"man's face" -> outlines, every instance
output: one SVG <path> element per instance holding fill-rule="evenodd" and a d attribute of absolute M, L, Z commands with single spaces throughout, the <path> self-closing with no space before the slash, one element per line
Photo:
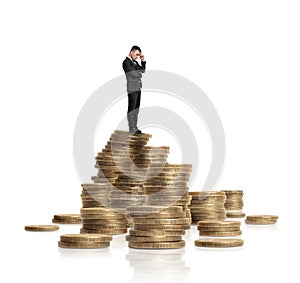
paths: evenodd
<path fill-rule="evenodd" d="M 130 53 L 133 60 L 135 60 L 140 56 L 140 52 L 137 50 L 133 50 L 135 51 L 131 51 Z"/>

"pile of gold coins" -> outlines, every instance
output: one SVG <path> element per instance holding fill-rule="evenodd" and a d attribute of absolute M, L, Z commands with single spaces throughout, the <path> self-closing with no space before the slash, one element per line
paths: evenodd
<path fill-rule="evenodd" d="M 238 247 L 244 244 L 243 240 L 238 238 L 242 233 L 239 221 L 226 221 L 225 217 L 244 217 L 243 208 L 243 190 L 203 191 L 189 192 L 188 182 L 192 171 L 192 164 L 171 164 L 167 162 L 170 147 L 166 146 L 155 147 L 146 145 L 152 135 L 146 134 L 134 135 L 126 131 L 115 130 L 111 135 L 109 140 L 100 153 L 95 157 L 96 162 L 95 166 L 98 170 L 97 175 L 91 177 L 92 183 L 83 183 L 81 195 L 82 207 L 79 214 L 55 214 L 51 223 L 60 224 L 81 224 L 80 234 L 69 234 L 61 235 L 57 245 L 62 248 L 102 248 L 109 247 L 113 235 L 126 234 L 126 239 L 130 248 L 137 249 L 171 249 L 182 248 L 186 245 L 183 237 L 192 224 L 197 224 L 200 238 L 195 241 L 195 245 L 201 247 Z M 248 215 L 245 221 L 246 224 L 260 225 L 276 223 L 278 216 L 272 215 Z M 59 225 L 26 225 L 25 231 L 55 231 L 59 229 Z"/>

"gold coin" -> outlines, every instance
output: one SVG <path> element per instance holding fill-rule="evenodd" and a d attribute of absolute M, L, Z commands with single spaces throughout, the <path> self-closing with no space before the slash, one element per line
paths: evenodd
<path fill-rule="evenodd" d="M 55 219 L 62 220 L 80 220 L 80 214 L 55 214 L 54 217 Z"/>
<path fill-rule="evenodd" d="M 278 218 L 278 216 L 276 215 L 247 215 L 246 219 L 249 220 L 247 219 L 256 220 L 277 220 Z"/>
<path fill-rule="evenodd" d="M 146 218 L 135 218 L 134 220 L 134 224 L 142 224 L 146 225 L 149 224 L 153 225 L 157 224 L 162 225 L 168 224 L 169 225 L 175 225 L 179 224 L 183 225 L 188 224 L 188 219 L 186 218 L 165 219 L 164 219 Z"/>
<path fill-rule="evenodd" d="M 96 229 L 94 230 L 101 229 L 124 229 L 128 228 L 128 223 L 124 223 L 122 224 L 98 224 L 100 225 L 94 224 L 95 225 L 91 224 L 82 224 L 82 228 L 87 229 Z"/>
<path fill-rule="evenodd" d="M 58 246 L 62 248 L 71 248 L 75 249 L 76 248 L 80 249 L 97 248 L 103 248 L 111 246 L 109 241 L 107 242 L 68 242 L 58 241 Z"/>
<path fill-rule="evenodd" d="M 185 247 L 185 241 L 183 240 L 175 242 L 154 242 L 150 243 L 138 242 L 132 242 L 130 241 L 128 245 L 130 248 L 145 249 L 168 249 L 181 248 Z"/>
<path fill-rule="evenodd" d="M 245 242 L 241 239 L 197 239 L 199 240 L 195 240 L 195 245 L 199 247 L 216 247 L 214 248 L 223 247 L 221 248 L 230 247 L 238 247 L 243 245 L 244 243 Z"/>
<path fill-rule="evenodd" d="M 241 223 L 240 221 L 199 221 L 198 223 L 198 227 L 240 227 Z"/>
<path fill-rule="evenodd" d="M 226 211 L 226 217 L 229 218 L 241 218 L 245 217 L 245 213 L 241 211 L 235 212 Z"/>
<path fill-rule="evenodd" d="M 130 229 L 129 231 L 129 235 L 132 236 L 139 236 L 143 237 L 150 236 L 148 237 L 161 236 L 182 236 L 186 233 L 185 232 L 184 230 L 176 231 L 172 231 L 154 230 L 140 230 Z"/>
<path fill-rule="evenodd" d="M 222 237 L 235 236 L 239 236 L 243 233 L 242 232 L 241 230 L 233 231 L 204 231 L 200 230 L 199 233 L 199 235 L 204 236 Z"/>
<path fill-rule="evenodd" d="M 190 228 L 189 224 L 183 225 L 172 225 L 154 224 L 134 224 L 134 229 L 139 230 L 147 230 L 156 229 L 154 230 L 160 229 L 166 231 L 176 231 L 185 230 Z"/>
<path fill-rule="evenodd" d="M 186 217 L 186 212 L 179 212 L 169 213 L 163 212 L 159 212 L 157 213 L 149 213 L 141 215 L 138 215 L 134 216 L 134 219 L 145 219 L 152 218 L 159 219 L 182 218 Z"/>
<path fill-rule="evenodd" d="M 246 219 L 245 222 L 247 224 L 262 225 L 274 224 L 278 221 L 276 219 L 262 220 L 256 220 Z"/>
<path fill-rule="evenodd" d="M 53 218 L 52 221 L 52 223 L 61 224 L 80 224 L 81 222 L 81 220 L 61 220 Z"/>
<path fill-rule="evenodd" d="M 65 234 L 60 236 L 60 240 L 64 242 L 105 242 L 113 240 L 111 235 L 97 234 Z"/>
<path fill-rule="evenodd" d="M 25 225 L 25 230 L 28 231 L 47 232 L 45 231 L 55 231 L 59 229 L 59 226 L 57 225 L 27 225 L 26 227 Z"/>
<path fill-rule="evenodd" d="M 182 240 L 182 236 L 145 236 L 133 236 L 127 235 L 126 238 L 127 241 L 134 242 L 145 242 L 143 243 L 150 242 L 173 242 L 180 241 Z"/>

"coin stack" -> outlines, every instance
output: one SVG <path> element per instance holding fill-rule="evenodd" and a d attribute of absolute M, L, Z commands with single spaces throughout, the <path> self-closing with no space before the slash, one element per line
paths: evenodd
<path fill-rule="evenodd" d="M 143 152 L 149 150 L 145 146 L 149 139 L 152 135 L 147 134 L 133 135 L 127 132 L 121 131 L 116 131 L 111 137 L 111 148 L 114 160 L 119 169 L 117 178 L 113 184 L 114 187 L 110 196 L 110 207 L 121 212 L 126 213 L 126 208 L 129 206 L 138 206 L 142 205 L 147 201 L 147 197 L 144 192 L 143 183 L 143 179 L 145 175 L 145 169 L 138 168 L 134 162 L 137 156 L 142 156 Z M 128 227 L 133 227 L 133 221 L 128 215 Z M 142 165 L 146 163 L 146 160 L 144 160 L 140 157 L 138 160 Z"/>
<path fill-rule="evenodd" d="M 171 206 L 167 208 L 163 206 L 141 206 L 139 207 L 136 206 L 132 207 L 128 207 L 127 210 L 134 220 L 134 228 L 129 230 L 129 235 L 125 238 L 129 242 L 128 246 L 131 248 L 144 249 L 162 249 L 181 248 L 185 246 L 185 241 L 181 238 L 185 234 L 185 230 L 189 228 L 189 223 L 185 213 L 181 206 Z"/>
<path fill-rule="evenodd" d="M 245 213 L 242 211 L 243 207 L 243 191 L 241 190 L 222 190 L 226 195 L 226 200 L 225 204 L 226 216 L 228 218 L 241 218 L 245 217 Z"/>
<path fill-rule="evenodd" d="M 134 135 L 128 131 L 115 130 L 112 134 L 104 149 L 100 152 L 96 158 L 96 162 L 95 166 L 98 170 L 97 176 L 92 176 L 92 180 L 95 182 L 101 181 L 102 178 L 106 178 L 109 182 L 114 183 L 118 176 L 118 174 L 122 174 L 122 169 L 126 169 L 126 165 L 132 163 L 132 159 L 142 150 L 152 136 L 151 134 L 146 134 Z"/>
<path fill-rule="evenodd" d="M 277 222 L 278 216 L 276 215 L 247 215 L 245 222 L 246 224 L 261 225 L 275 224 Z"/>
<path fill-rule="evenodd" d="M 144 147 L 152 135 L 146 134 L 138 135 L 134 135 L 126 131 L 115 130 L 112 134 L 104 149 L 97 154 L 95 167 L 99 169 L 97 175 L 90 178 L 95 182 L 90 184 L 82 184 L 83 189 L 81 194 L 82 202 L 82 208 L 106 208 L 102 210 L 95 210 L 92 216 L 80 214 L 84 218 L 82 232 L 91 231 L 91 233 L 97 233 L 99 230 L 107 232 L 109 234 L 122 234 L 128 232 L 124 228 L 132 227 L 133 221 L 129 219 L 126 211 L 126 207 L 136 202 L 140 205 L 145 201 L 146 196 L 140 196 L 136 197 L 134 194 L 143 190 L 142 182 L 138 181 L 128 176 L 131 170 L 133 159 Z"/>
<path fill-rule="evenodd" d="M 82 222 L 82 227 L 80 231 L 81 234 L 89 233 L 104 234 L 114 235 L 117 234 L 123 234 L 127 233 L 128 223 L 127 215 L 125 213 L 116 211 L 110 208 L 98 207 L 93 208 L 84 208 L 80 209 Z"/>
<path fill-rule="evenodd" d="M 81 198 L 82 202 L 82 208 L 97 207 L 108 207 L 110 203 L 110 194 L 112 187 L 112 185 L 108 183 L 103 181 L 103 183 L 100 182 L 96 183 L 85 183 L 81 184 L 82 188 Z"/>
<path fill-rule="evenodd" d="M 225 209 L 224 205 L 226 198 L 225 192 L 217 191 L 198 191 L 194 192 L 189 192 L 190 196 L 192 196 L 190 207 L 191 212 L 192 216 L 192 223 L 196 225 L 199 221 L 210 220 L 224 220 L 226 216 Z"/>
<path fill-rule="evenodd" d="M 78 248 L 82 249 L 93 248 L 104 248 L 110 246 L 110 241 L 112 240 L 112 236 L 108 235 L 100 234 L 65 234 L 60 236 L 60 241 L 58 241 L 58 246 L 62 248 L 73 248 L 71 249 Z"/>
<path fill-rule="evenodd" d="M 243 233 L 240 229 L 241 223 L 240 221 L 199 221 L 197 227 L 200 236 L 207 236 L 220 237 L 235 236 L 239 236 Z"/>
<path fill-rule="evenodd" d="M 80 214 L 57 214 L 53 216 L 52 223 L 63 224 L 80 224 L 81 222 Z"/>
<path fill-rule="evenodd" d="M 174 164 L 166 163 L 162 169 L 158 166 L 153 166 L 148 169 L 147 177 L 148 179 L 143 183 L 145 189 L 148 196 L 148 205 L 155 205 L 167 207 L 172 206 L 181 206 L 188 220 L 189 224 L 191 224 L 191 215 L 189 205 L 191 201 L 191 197 L 188 193 L 188 188 L 187 184 L 192 170 L 192 164 Z M 160 173 L 157 174 L 158 168 Z"/>
<path fill-rule="evenodd" d="M 223 237 L 241 236 L 242 232 L 240 228 L 241 222 L 239 221 L 214 221 L 210 220 L 206 221 L 199 221 L 197 227 L 200 236 L 205 236 L 195 241 L 195 245 L 201 247 L 235 247 L 243 245 L 243 240 L 238 238 L 222 238 Z M 222 237 L 220 238 L 206 238 L 207 236 L 210 237 Z"/>

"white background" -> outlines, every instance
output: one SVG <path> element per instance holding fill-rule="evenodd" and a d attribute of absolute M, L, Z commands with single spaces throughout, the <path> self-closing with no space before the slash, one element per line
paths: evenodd
<path fill-rule="evenodd" d="M 264 0 L 242 1 L 173 1 L 13 1 L 1 1 L 0 12 L 1 50 L 0 54 L 1 176 L 2 195 L 1 256 L 4 261 L 1 282 L 13 282 L 29 280 L 33 282 L 79 282 L 113 280 L 120 282 L 188 282 L 208 280 L 212 282 L 245 282 L 298 281 L 299 276 L 293 256 L 299 254 L 298 236 L 299 176 L 300 139 L 299 130 L 300 61 L 299 16 L 300 1 L 268 1 Z M 24 232 L 24 226 L 30 224 L 50 224 L 54 213 L 78 213 L 81 206 L 80 194 L 81 187 L 73 161 L 73 132 L 80 109 L 91 94 L 105 82 L 123 74 L 121 64 L 133 44 L 139 45 L 145 55 L 148 69 L 174 72 L 191 80 L 207 94 L 220 115 L 226 135 L 226 160 L 223 173 L 215 189 L 243 189 L 246 214 L 278 214 L 279 218 L 277 225 L 270 227 L 243 227 L 244 247 L 230 250 L 208 250 L 196 248 L 193 241 L 199 237 L 194 226 L 186 235 L 186 249 L 162 252 L 134 250 L 128 248 L 123 236 L 116 236 L 108 250 L 78 251 L 59 249 L 57 243 L 60 233 L 79 233 L 79 226 L 61 226 L 60 231 L 46 234 Z M 114 122 L 123 118 L 127 100 L 122 100 L 112 123 L 103 123 L 97 132 L 95 152 L 101 151 L 114 128 Z M 180 155 L 176 143 L 166 135 L 156 133 L 154 128 L 152 145 L 169 145 L 171 150 L 170 159 L 175 163 Z M 199 136 L 203 158 L 199 175 L 201 184 L 209 167 L 210 151 L 207 135 Z M 158 101 L 145 93 L 140 106 L 159 105 Z M 192 120 L 188 123 L 194 130 L 203 128 L 201 121 Z M 190 190 L 202 190 L 201 186 L 196 185 Z"/>

